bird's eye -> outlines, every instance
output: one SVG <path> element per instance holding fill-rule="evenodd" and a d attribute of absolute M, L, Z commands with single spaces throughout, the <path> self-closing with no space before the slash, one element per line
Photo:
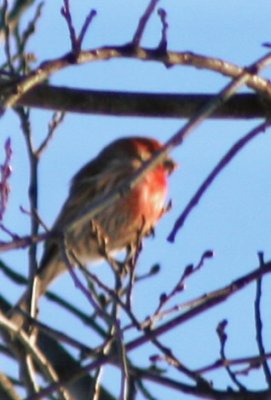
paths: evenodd
<path fill-rule="evenodd" d="M 142 152 L 138 155 L 139 157 L 139 159 L 143 162 L 144 162 L 151 158 L 151 154 L 146 152 Z"/>

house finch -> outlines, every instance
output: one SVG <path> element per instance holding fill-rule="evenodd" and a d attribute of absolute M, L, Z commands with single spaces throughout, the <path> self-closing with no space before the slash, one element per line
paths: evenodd
<path fill-rule="evenodd" d="M 120 138 L 104 148 L 96 158 L 88 163 L 76 174 L 72 180 L 69 194 L 52 229 L 60 232 L 65 230 L 85 206 L 95 201 L 121 186 L 142 164 L 153 156 L 162 146 L 157 140 L 143 137 Z M 94 224 L 106 239 L 106 247 L 108 251 L 124 249 L 135 242 L 138 238 L 139 232 L 143 237 L 150 232 L 163 214 L 167 192 L 167 177 L 174 169 L 176 165 L 171 158 L 167 158 L 148 173 L 143 178 L 135 187 L 112 202 L 93 217 Z M 93 232 L 91 219 L 81 220 L 66 232 L 66 241 L 68 250 L 72 252 L 81 264 L 101 258 L 101 247 L 97 240 L 97 232 Z M 67 269 L 60 246 L 59 240 L 50 237 L 46 242 L 43 256 L 38 271 L 39 284 L 38 297 L 44 294 L 48 286 L 56 277 Z M 25 298 L 18 303 L 20 307 L 25 308 Z"/>

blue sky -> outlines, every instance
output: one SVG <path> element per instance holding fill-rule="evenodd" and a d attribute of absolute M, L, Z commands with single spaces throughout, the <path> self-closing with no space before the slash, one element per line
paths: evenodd
<path fill-rule="evenodd" d="M 261 121 L 207 121 L 194 132 L 184 144 L 172 153 L 181 166 L 170 181 L 170 197 L 173 201 L 173 209 L 158 225 L 155 240 L 147 239 L 138 264 L 138 273 L 145 273 L 155 262 L 161 262 L 162 270 L 158 277 L 138 285 L 133 300 L 138 316 L 143 319 L 153 311 L 161 293 L 170 290 L 187 264 L 196 263 L 206 249 L 214 249 L 215 258 L 207 262 L 206 267 L 190 280 L 184 293 L 173 300 L 180 303 L 225 285 L 256 267 L 258 263 L 257 252 L 263 250 L 267 261 L 270 257 L 270 243 L 271 201 L 270 178 L 271 173 L 270 156 L 271 132 L 264 133 L 247 146 L 221 174 L 192 213 L 172 246 L 166 239 L 175 220 L 203 180 L 232 144 Z M 170 50 L 193 52 L 221 58 L 240 65 L 248 65 L 265 53 L 262 43 L 271 40 L 270 20 L 271 4 L 265 0 L 231 0 L 224 2 L 206 0 L 172 1 L 160 1 L 159 6 L 166 8 L 169 22 L 168 46 Z M 40 214 L 48 226 L 52 224 L 66 196 L 70 178 L 83 164 L 96 155 L 98 151 L 116 137 L 139 134 L 149 136 L 165 141 L 184 124 L 185 120 L 167 119 L 114 117 L 68 114 L 42 159 L 40 167 Z M 175 93 L 215 93 L 229 81 L 215 73 L 188 67 L 178 67 L 167 69 L 159 63 L 130 60 L 114 60 L 70 68 L 58 73 L 51 78 L 51 83 L 73 87 Z M 201 367 L 219 358 L 219 345 L 215 330 L 218 323 L 225 317 L 229 320 L 228 330 L 229 338 L 227 347 L 229 358 L 256 354 L 253 308 L 255 287 L 251 285 L 246 291 L 240 293 L 221 306 L 184 325 L 162 338 L 164 345 L 173 345 L 179 359 L 192 368 Z M 126 0 L 96 1 L 71 0 L 73 16 L 78 28 L 90 6 L 97 9 L 98 13 L 84 42 L 85 49 L 103 45 L 123 44 L 131 39 L 138 21 L 148 2 L 141 0 L 129 0 L 129 8 Z M 4 224 L 19 235 L 28 233 L 29 219 L 19 211 L 20 204 L 28 209 L 27 194 L 28 166 L 23 138 L 13 112 L 9 111 L 2 117 L 0 128 L 0 160 L 3 159 L 3 143 L 7 137 L 11 137 L 13 148 L 13 170 L 10 201 Z M 66 26 L 59 12 L 62 2 L 58 0 L 46 3 L 36 36 L 31 40 L 29 51 L 36 53 L 39 62 L 60 56 L 68 50 L 70 45 Z M 73 286 L 67 273 L 54 284 L 53 289 L 87 309 L 87 303 Z M 33 137 L 36 144 L 45 136 L 51 112 L 33 111 Z M 70 323 L 70 319 L 65 319 L 53 305 L 42 301 L 41 318 L 60 328 Z M 154 13 L 143 38 L 143 46 L 156 46 L 160 39 L 160 20 Z M 18 271 L 27 274 L 27 252 L 22 250 L 4 255 L 4 259 Z M 0 291 L 13 301 L 19 297 L 18 289 L 7 284 L 1 276 Z M 267 304 L 270 279 L 265 280 L 264 314 L 265 318 L 265 335 L 270 329 L 270 312 Z M 264 388 L 263 375 L 253 372 L 243 383 L 249 382 L 249 388 Z M 220 371 L 209 377 L 217 388 L 226 388 L 229 382 L 225 374 Z M 145 366 L 148 362 L 147 354 L 157 353 L 154 348 L 145 348 L 135 355 Z M 86 333 L 76 320 L 74 328 L 79 339 L 85 339 Z M 153 392 L 164 398 L 173 392 L 154 387 Z M 106 265 L 94 270 L 107 280 Z M 111 370 L 105 374 L 105 381 L 110 381 L 116 372 Z M 112 389 L 118 395 L 119 383 L 117 378 Z M 270 69 L 263 72 L 263 76 L 270 77 Z"/>

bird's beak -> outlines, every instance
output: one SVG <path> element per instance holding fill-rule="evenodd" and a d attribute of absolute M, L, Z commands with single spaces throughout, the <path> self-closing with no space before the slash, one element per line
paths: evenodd
<path fill-rule="evenodd" d="M 172 158 L 166 158 L 164 162 L 164 166 L 168 172 L 169 174 L 169 175 L 173 173 L 179 166 L 179 164 L 175 162 Z"/>

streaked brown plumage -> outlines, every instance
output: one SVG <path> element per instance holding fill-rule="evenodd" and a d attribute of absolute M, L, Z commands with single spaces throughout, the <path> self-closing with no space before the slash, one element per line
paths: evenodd
<path fill-rule="evenodd" d="M 93 201 L 119 187 L 147 160 L 158 150 L 163 146 L 155 139 L 139 137 L 131 137 L 116 140 L 103 149 L 96 158 L 88 163 L 74 176 L 68 197 L 62 208 L 53 228 L 59 231 L 63 231 L 85 206 Z M 108 240 L 107 247 L 109 251 L 122 249 L 131 244 L 137 239 L 139 230 L 145 235 L 154 227 L 162 215 L 167 194 L 167 177 L 175 169 L 175 164 L 171 158 L 167 159 L 145 175 L 143 179 L 129 192 L 115 201 L 96 215 L 93 219 Z M 95 236 L 91 231 L 90 219 L 79 224 L 67 234 L 68 247 L 82 263 L 91 261 L 100 258 L 100 249 Z M 67 269 L 60 251 L 58 242 L 50 238 L 46 243 L 44 252 L 38 272 L 39 282 L 39 296 L 43 295 L 51 282 L 59 275 Z M 22 306 L 25 298 L 18 304 Z"/>

